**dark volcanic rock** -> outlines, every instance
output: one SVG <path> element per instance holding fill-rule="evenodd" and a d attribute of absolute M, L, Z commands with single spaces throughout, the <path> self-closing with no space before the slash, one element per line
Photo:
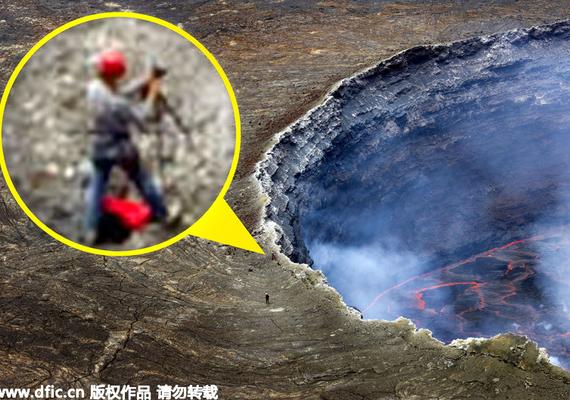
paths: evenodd
<path fill-rule="evenodd" d="M 221 399 L 314 399 L 533 398 L 564 399 L 569 394 L 568 374 L 543 362 L 534 346 L 511 338 L 501 339 L 499 344 L 449 347 L 430 339 L 425 331 L 417 332 L 404 319 L 395 323 L 363 321 L 343 305 L 337 294 L 324 285 L 319 273 L 289 262 L 265 243 L 266 257 L 226 248 L 192 238 L 161 252 L 143 257 L 113 259 L 86 255 L 59 244 L 28 222 L 3 186 L 0 234 L 2 255 L 0 307 L 0 385 L 5 386 L 35 386 L 42 382 L 86 387 L 91 382 L 146 384 L 219 384 Z M 14 65 L 39 38 L 62 23 L 88 13 L 124 9 L 148 13 L 182 24 L 216 55 L 236 89 L 244 129 L 243 146 L 237 177 L 228 198 L 252 232 L 262 227 L 258 218 L 264 203 L 252 173 L 278 131 L 307 112 L 335 82 L 404 49 L 424 43 L 446 41 L 548 22 L 568 16 L 568 2 L 533 1 L 461 2 L 278 2 L 128 1 L 117 3 L 101 1 L 23 1 L 5 1 L 0 9 L 1 82 L 5 82 Z M 538 357 L 519 357 L 526 347 Z M 271 306 L 265 306 L 264 292 L 271 293 Z M 505 352 L 513 346 L 524 347 L 512 355 Z"/>
<path fill-rule="evenodd" d="M 422 46 L 408 50 L 340 84 L 322 105 L 288 129 L 261 166 L 259 176 L 271 201 L 267 208 L 267 217 L 278 224 L 283 233 L 279 240 L 283 252 L 299 262 L 311 262 L 302 240 L 365 241 L 370 232 L 362 224 L 365 219 L 342 210 L 348 208 L 365 214 L 382 202 L 374 217 L 382 235 L 396 236 L 420 252 L 450 254 L 461 246 L 490 245 L 498 241 L 508 242 L 524 235 L 524 220 L 536 221 L 550 208 L 556 208 L 557 219 L 567 223 L 567 211 L 559 203 L 568 182 L 557 178 L 567 170 L 565 152 L 568 103 L 566 56 L 570 41 L 570 25 L 562 24 L 467 40 L 450 45 Z M 461 214 L 456 226 L 447 225 L 454 214 Z M 487 213 L 497 213 L 493 220 L 486 221 Z M 502 211 L 498 208 L 517 207 L 521 209 Z M 507 196 L 523 198 L 520 204 Z M 434 215 L 431 225 L 423 223 Z"/>

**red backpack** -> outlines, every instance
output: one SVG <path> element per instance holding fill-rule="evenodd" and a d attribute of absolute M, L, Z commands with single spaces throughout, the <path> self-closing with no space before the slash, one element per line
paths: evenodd
<path fill-rule="evenodd" d="M 144 202 L 139 202 L 111 196 L 105 196 L 102 201 L 102 210 L 104 214 L 110 214 L 117 217 L 125 228 L 129 230 L 142 230 L 150 221 L 152 213 L 150 206 Z"/>

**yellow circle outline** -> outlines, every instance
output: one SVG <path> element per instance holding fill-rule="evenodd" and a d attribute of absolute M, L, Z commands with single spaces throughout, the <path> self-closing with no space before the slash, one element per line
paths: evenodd
<path fill-rule="evenodd" d="M 163 242 L 150 246 L 138 249 L 119 251 L 94 248 L 75 242 L 61 235 L 50 228 L 35 216 L 22 199 L 16 189 L 9 175 L 4 155 L 2 136 L 2 126 L 5 108 L 10 91 L 17 77 L 30 58 L 47 42 L 61 33 L 75 26 L 91 21 L 109 18 L 133 18 L 152 22 L 176 32 L 196 46 L 215 68 L 222 79 L 229 96 L 233 110 L 235 123 L 235 148 L 232 163 L 227 178 L 220 192 L 212 204 L 222 199 L 229 188 L 234 176 L 239 157 L 241 138 L 241 131 L 239 111 L 237 101 L 231 85 L 224 71 L 213 55 L 194 37 L 182 29 L 171 23 L 156 17 L 132 12 L 106 12 L 93 14 L 79 18 L 62 25 L 45 36 L 31 48 L 18 64 L 12 73 L 7 83 L 0 102 L 0 146 L 0 166 L 6 182 L 12 194 L 19 205 L 29 218 L 45 232 L 59 241 L 73 248 L 92 254 L 108 256 L 131 256 L 145 254 L 159 250 L 169 246 L 188 236 L 193 225 L 202 218 L 212 205 L 202 215 L 197 221 L 181 233 Z"/>

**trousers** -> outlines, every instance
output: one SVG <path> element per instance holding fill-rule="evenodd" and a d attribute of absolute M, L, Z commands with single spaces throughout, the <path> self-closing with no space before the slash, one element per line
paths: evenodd
<path fill-rule="evenodd" d="M 102 214 L 102 200 L 105 194 L 111 173 L 113 167 L 120 167 L 125 171 L 130 181 L 133 182 L 143 198 L 151 208 L 153 219 L 158 220 L 166 218 L 167 214 L 167 210 L 161 192 L 149 173 L 144 169 L 139 160 L 137 153 L 133 158 L 132 154 L 127 162 L 115 157 L 98 157 L 93 159 L 93 172 L 91 177 L 85 194 L 86 210 L 84 225 L 85 232 L 88 232 L 96 229 Z"/>

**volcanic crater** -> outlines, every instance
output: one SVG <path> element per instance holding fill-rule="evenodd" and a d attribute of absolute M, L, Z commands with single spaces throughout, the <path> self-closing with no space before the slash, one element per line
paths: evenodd
<path fill-rule="evenodd" d="M 570 321 L 567 316 L 570 303 L 570 230 L 570 23 L 565 22 L 446 44 L 414 47 L 338 84 L 321 104 L 284 131 L 259 167 L 258 178 L 270 199 L 265 212 L 268 225 L 274 228 L 281 251 L 294 262 L 305 263 L 323 271 L 330 284 L 340 292 L 346 303 L 359 309 L 365 318 L 394 319 L 401 315 L 430 330 L 441 341 L 509 332 L 526 335 L 547 349 L 555 362 L 570 367 Z"/>

